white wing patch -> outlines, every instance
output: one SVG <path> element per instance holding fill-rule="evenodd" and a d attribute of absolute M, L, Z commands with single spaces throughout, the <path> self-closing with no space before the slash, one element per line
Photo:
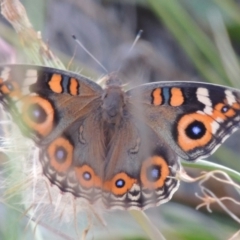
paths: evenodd
<path fill-rule="evenodd" d="M 204 110 L 203 111 L 207 114 L 211 115 L 213 110 L 212 107 L 212 103 L 209 97 L 209 93 L 208 89 L 204 88 L 198 88 L 196 94 L 197 94 L 197 98 L 199 102 L 203 103 L 205 106 Z"/>
<path fill-rule="evenodd" d="M 11 71 L 10 67 L 4 67 L 0 75 L 0 78 L 4 79 L 3 80 L 3 81 L 7 81 L 9 79 L 10 71 Z"/>
<path fill-rule="evenodd" d="M 24 80 L 23 83 L 22 93 L 25 95 L 29 94 L 30 93 L 29 88 L 29 86 L 37 82 L 38 76 L 38 71 L 35 69 L 30 69 L 26 71 L 26 75 Z"/>
<path fill-rule="evenodd" d="M 236 99 L 232 92 L 229 90 L 225 90 L 226 97 L 229 105 L 231 106 L 232 105 L 236 102 Z"/>
<path fill-rule="evenodd" d="M 219 128 L 220 126 L 218 122 L 217 121 L 213 121 L 211 122 L 212 134 L 215 134 Z"/>

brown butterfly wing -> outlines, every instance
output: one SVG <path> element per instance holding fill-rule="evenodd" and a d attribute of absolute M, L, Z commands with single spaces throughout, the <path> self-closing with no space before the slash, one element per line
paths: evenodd
<path fill-rule="evenodd" d="M 12 119 L 16 122 L 25 136 L 32 138 L 40 149 L 40 159 L 43 168 L 43 172 L 52 183 L 57 185 L 61 190 L 72 192 L 77 196 L 84 196 L 86 191 L 81 189 L 81 184 L 82 179 L 78 178 L 80 170 L 77 170 L 80 165 L 82 166 L 87 162 L 94 165 L 96 159 L 101 159 L 103 156 L 103 151 L 100 146 L 99 141 L 95 135 L 95 131 L 99 130 L 98 124 L 99 120 L 93 119 L 92 113 L 95 113 L 101 103 L 102 88 L 93 82 L 79 75 L 64 71 L 45 67 L 22 65 L 8 65 L 0 67 L 0 101 L 11 115 Z M 87 194 L 86 197 L 90 198 L 91 194 Z M 89 135 L 84 135 L 86 130 Z M 84 121 L 87 117 L 90 121 Z M 83 134 L 82 128 L 86 129 Z M 89 146 L 90 138 L 92 142 Z"/>
<path fill-rule="evenodd" d="M 41 154 L 40 158 L 43 168 L 43 172 L 51 182 L 59 187 L 64 192 L 71 192 L 74 196 L 86 199 L 88 202 L 93 203 L 102 198 L 102 188 L 104 171 L 105 155 L 105 147 L 103 142 L 101 122 L 96 111 L 95 113 L 90 114 L 84 119 L 75 122 L 60 135 L 41 149 Z"/>
<path fill-rule="evenodd" d="M 104 136 L 101 120 L 96 116 L 102 116 L 96 112 L 88 116 L 85 120 L 74 123 L 63 135 L 53 140 L 42 152 L 41 160 L 44 173 L 52 183 L 56 185 L 64 192 L 71 192 L 74 196 L 87 199 L 90 203 L 94 203 L 100 200 L 108 209 L 145 209 L 149 207 L 156 206 L 169 200 L 178 187 L 179 183 L 175 176 L 180 167 L 177 156 L 169 147 L 164 140 L 159 138 L 149 127 L 142 123 L 127 119 L 121 125 L 114 133 L 108 146 L 103 142 Z"/>
<path fill-rule="evenodd" d="M 176 154 L 168 147 L 165 141 L 161 138 L 150 128 L 142 122 L 136 121 L 131 115 L 131 109 L 125 109 L 127 113 L 119 122 L 118 126 L 111 129 L 104 127 L 103 110 L 100 95 L 101 91 L 91 91 L 92 84 L 86 84 L 80 79 L 79 83 L 81 87 L 77 90 L 78 95 L 73 97 L 65 82 L 59 82 L 59 76 L 54 75 L 48 78 L 48 86 L 52 81 L 51 88 L 52 92 L 45 93 L 47 99 L 57 105 L 54 107 L 55 114 L 61 114 L 60 121 L 54 125 L 54 130 L 48 135 L 42 137 L 38 144 L 41 149 L 40 160 L 43 167 L 43 172 L 52 183 L 56 185 L 64 192 L 71 192 L 74 196 L 83 198 L 93 203 L 101 199 L 107 208 L 116 208 L 125 209 L 136 208 L 140 209 L 158 205 L 170 199 L 173 193 L 178 188 L 178 181 L 174 178 L 180 167 L 178 161 Z M 31 88 L 31 90 L 43 97 L 43 86 L 39 86 L 37 81 Z M 70 77 L 64 75 L 61 71 L 61 76 Z M 114 99 L 111 98 L 110 106 Z M 62 92 L 65 88 L 66 92 Z M 89 90 L 84 92 L 85 89 Z"/>
<path fill-rule="evenodd" d="M 105 170 L 103 190 L 104 191 L 103 200 L 106 206 L 110 208 L 125 209 L 145 209 L 153 206 L 157 206 L 165 202 L 169 201 L 175 191 L 178 189 L 179 183 L 176 178 L 176 174 L 180 169 L 180 165 L 177 156 L 163 139 L 158 136 L 155 132 L 144 123 L 134 118 L 124 120 L 121 127 L 115 133 L 110 146 L 107 156 L 107 161 L 105 166 Z"/>
<path fill-rule="evenodd" d="M 240 127 L 240 93 L 238 90 L 217 85 L 192 82 L 160 82 L 143 85 L 131 90 L 127 93 L 133 106 L 133 113 L 135 117 L 142 117 L 148 126 L 154 130 L 158 136 L 162 137 L 177 154 L 186 160 L 194 160 L 208 156 L 214 152 L 230 135 Z"/>
<path fill-rule="evenodd" d="M 23 134 L 33 139 L 39 144 L 46 144 L 58 136 L 75 121 L 85 117 L 96 108 L 96 99 L 101 98 L 102 90 L 100 86 L 89 80 L 79 75 L 65 71 L 44 67 L 28 65 L 8 65 L 0 67 L 0 100 L 11 114 L 14 120 L 20 128 Z"/>

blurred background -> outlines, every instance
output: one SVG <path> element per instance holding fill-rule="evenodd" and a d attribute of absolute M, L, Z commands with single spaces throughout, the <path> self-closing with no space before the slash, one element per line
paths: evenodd
<path fill-rule="evenodd" d="M 123 81 L 133 86 L 152 81 L 172 80 L 201 81 L 221 84 L 233 87 L 240 87 L 240 67 L 239 63 L 240 45 L 240 1 L 236 0 L 223 1 L 219 0 L 132 0 L 125 1 L 109 0 L 96 1 L 71 0 L 21 0 L 34 29 L 41 32 L 42 38 L 51 50 L 70 70 L 79 72 L 93 79 L 98 79 L 106 73 L 102 67 L 98 64 L 73 40 L 72 35 L 76 36 L 80 41 L 99 61 L 110 73 L 119 69 L 124 77 Z M 194 195 L 200 190 L 198 184 L 182 182 L 180 187 L 170 202 L 145 212 L 153 223 L 167 239 L 175 240 L 210 239 L 208 240 L 228 239 L 239 230 L 239 223 L 235 221 L 216 204 L 211 205 L 212 213 L 207 212 L 205 208 L 194 209 L 202 201 Z M 6 240 L 15 239 L 43 239 L 74 239 L 73 228 L 65 225 L 66 231 L 56 223 L 53 227 L 54 231 L 41 225 L 34 234 L 34 227 L 29 226 L 25 229 L 28 219 L 24 219 L 18 212 L 13 210 L 5 201 L 0 206 L 0 239 Z M 113 212 L 105 214 L 104 218 L 107 223 L 107 227 L 95 226 L 90 230 L 87 239 L 101 239 L 144 240 L 149 238 L 143 230 L 127 212 Z M 0 63 L 34 63 L 32 59 L 23 54 L 24 50 L 18 36 L 8 21 L 1 14 L 0 19 Z M 239 156 L 240 142 L 240 135 L 239 130 L 212 156 L 207 159 L 240 172 Z M 215 181 L 209 181 L 207 186 L 218 196 L 230 196 L 239 201 L 239 195 L 228 185 Z M 197 176 L 201 173 L 198 167 L 185 168 L 190 176 Z M 226 202 L 228 208 L 232 210 L 236 216 L 240 216 L 240 208 L 236 205 Z M 132 50 L 129 51 L 139 31 L 143 29 L 143 34 Z M 69 238 L 59 236 L 56 232 L 60 229 L 66 233 Z M 233 239 L 240 239 L 239 236 Z"/>

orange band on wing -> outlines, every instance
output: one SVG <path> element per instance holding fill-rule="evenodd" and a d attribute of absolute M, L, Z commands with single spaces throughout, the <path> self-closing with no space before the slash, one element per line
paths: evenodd
<path fill-rule="evenodd" d="M 79 85 L 78 81 L 74 78 L 71 78 L 69 84 L 70 84 L 69 88 L 70 94 L 74 96 L 78 95 L 78 91 Z"/>
<path fill-rule="evenodd" d="M 174 88 L 176 87 L 172 88 L 171 89 L 171 94 L 170 105 L 175 107 L 177 106 L 181 106 L 184 102 L 184 97 L 181 89 L 179 88 Z"/>
<path fill-rule="evenodd" d="M 151 189 L 157 189 L 163 187 L 164 183 L 166 179 L 169 176 L 170 172 L 169 167 L 167 163 L 162 156 L 152 156 L 145 160 L 142 165 L 140 174 L 141 182 L 144 188 Z"/>
<path fill-rule="evenodd" d="M 62 81 L 62 77 L 61 74 L 53 74 L 51 78 L 48 83 L 49 86 L 52 91 L 56 93 L 62 93 L 63 91 L 62 84 L 61 86 Z"/>
<path fill-rule="evenodd" d="M 161 90 L 162 92 L 161 88 L 157 88 L 153 90 L 152 93 L 152 99 L 153 97 L 152 101 L 153 105 L 157 106 L 162 104 L 163 100 L 161 94 Z"/>

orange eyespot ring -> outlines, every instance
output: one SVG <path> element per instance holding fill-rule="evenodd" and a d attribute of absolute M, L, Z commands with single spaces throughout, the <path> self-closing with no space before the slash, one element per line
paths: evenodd
<path fill-rule="evenodd" d="M 19 98 L 21 97 L 21 93 L 20 88 L 17 82 L 13 81 L 5 81 L 5 83 L 4 81 L 0 87 L 0 92 L 5 95 L 7 95 L 12 98 L 14 97 Z"/>
<path fill-rule="evenodd" d="M 166 179 L 169 176 L 170 172 L 169 167 L 167 163 L 162 156 L 154 156 L 150 157 L 143 162 L 140 175 L 141 182 L 144 188 L 151 189 L 153 190 L 156 189 L 163 187 Z"/>
<path fill-rule="evenodd" d="M 179 146 L 185 151 L 189 151 L 194 149 L 198 147 L 202 147 L 204 146 L 211 141 L 212 137 L 212 127 L 211 125 L 215 120 L 211 117 L 207 115 L 198 113 L 190 113 L 192 114 L 187 114 L 182 116 L 177 125 L 177 131 L 178 135 L 177 140 Z"/>
<path fill-rule="evenodd" d="M 213 118 L 217 120 L 219 118 L 223 120 L 226 120 L 228 116 L 229 117 L 233 117 L 236 113 L 231 107 L 225 104 L 221 103 L 218 104 L 214 107 L 213 114 L 212 113 Z"/>
<path fill-rule="evenodd" d="M 0 89 L 2 93 L 2 94 L 6 94 L 6 95 L 15 90 L 15 88 L 14 84 L 15 86 L 14 82 L 9 81 L 5 81 L 7 82 L 4 82 L 0 88 Z"/>
<path fill-rule="evenodd" d="M 136 184 L 136 179 L 132 178 L 125 173 L 122 172 L 117 174 L 110 180 L 105 182 L 103 187 L 104 189 L 105 190 L 111 192 L 115 195 L 122 195 L 128 192 L 132 187 L 135 182 Z"/>
<path fill-rule="evenodd" d="M 24 122 L 30 129 L 35 131 L 41 135 L 41 136 L 45 136 L 49 134 L 52 131 L 54 123 L 54 113 L 55 111 L 52 105 L 48 100 L 43 98 L 39 96 L 30 96 L 25 98 L 24 97 L 22 109 L 21 114 L 22 112 L 22 118 Z"/>
<path fill-rule="evenodd" d="M 47 149 L 47 153 L 50 161 L 50 165 L 58 172 L 61 173 L 65 173 L 69 169 L 72 164 L 73 152 L 73 146 L 68 139 L 67 139 L 63 137 L 59 137 L 52 142 Z"/>
<path fill-rule="evenodd" d="M 102 182 L 100 178 L 96 175 L 93 169 L 87 165 L 82 165 L 84 166 L 76 167 L 75 168 L 75 173 L 78 180 L 81 186 L 86 187 L 84 188 L 100 187 L 102 186 Z"/>

